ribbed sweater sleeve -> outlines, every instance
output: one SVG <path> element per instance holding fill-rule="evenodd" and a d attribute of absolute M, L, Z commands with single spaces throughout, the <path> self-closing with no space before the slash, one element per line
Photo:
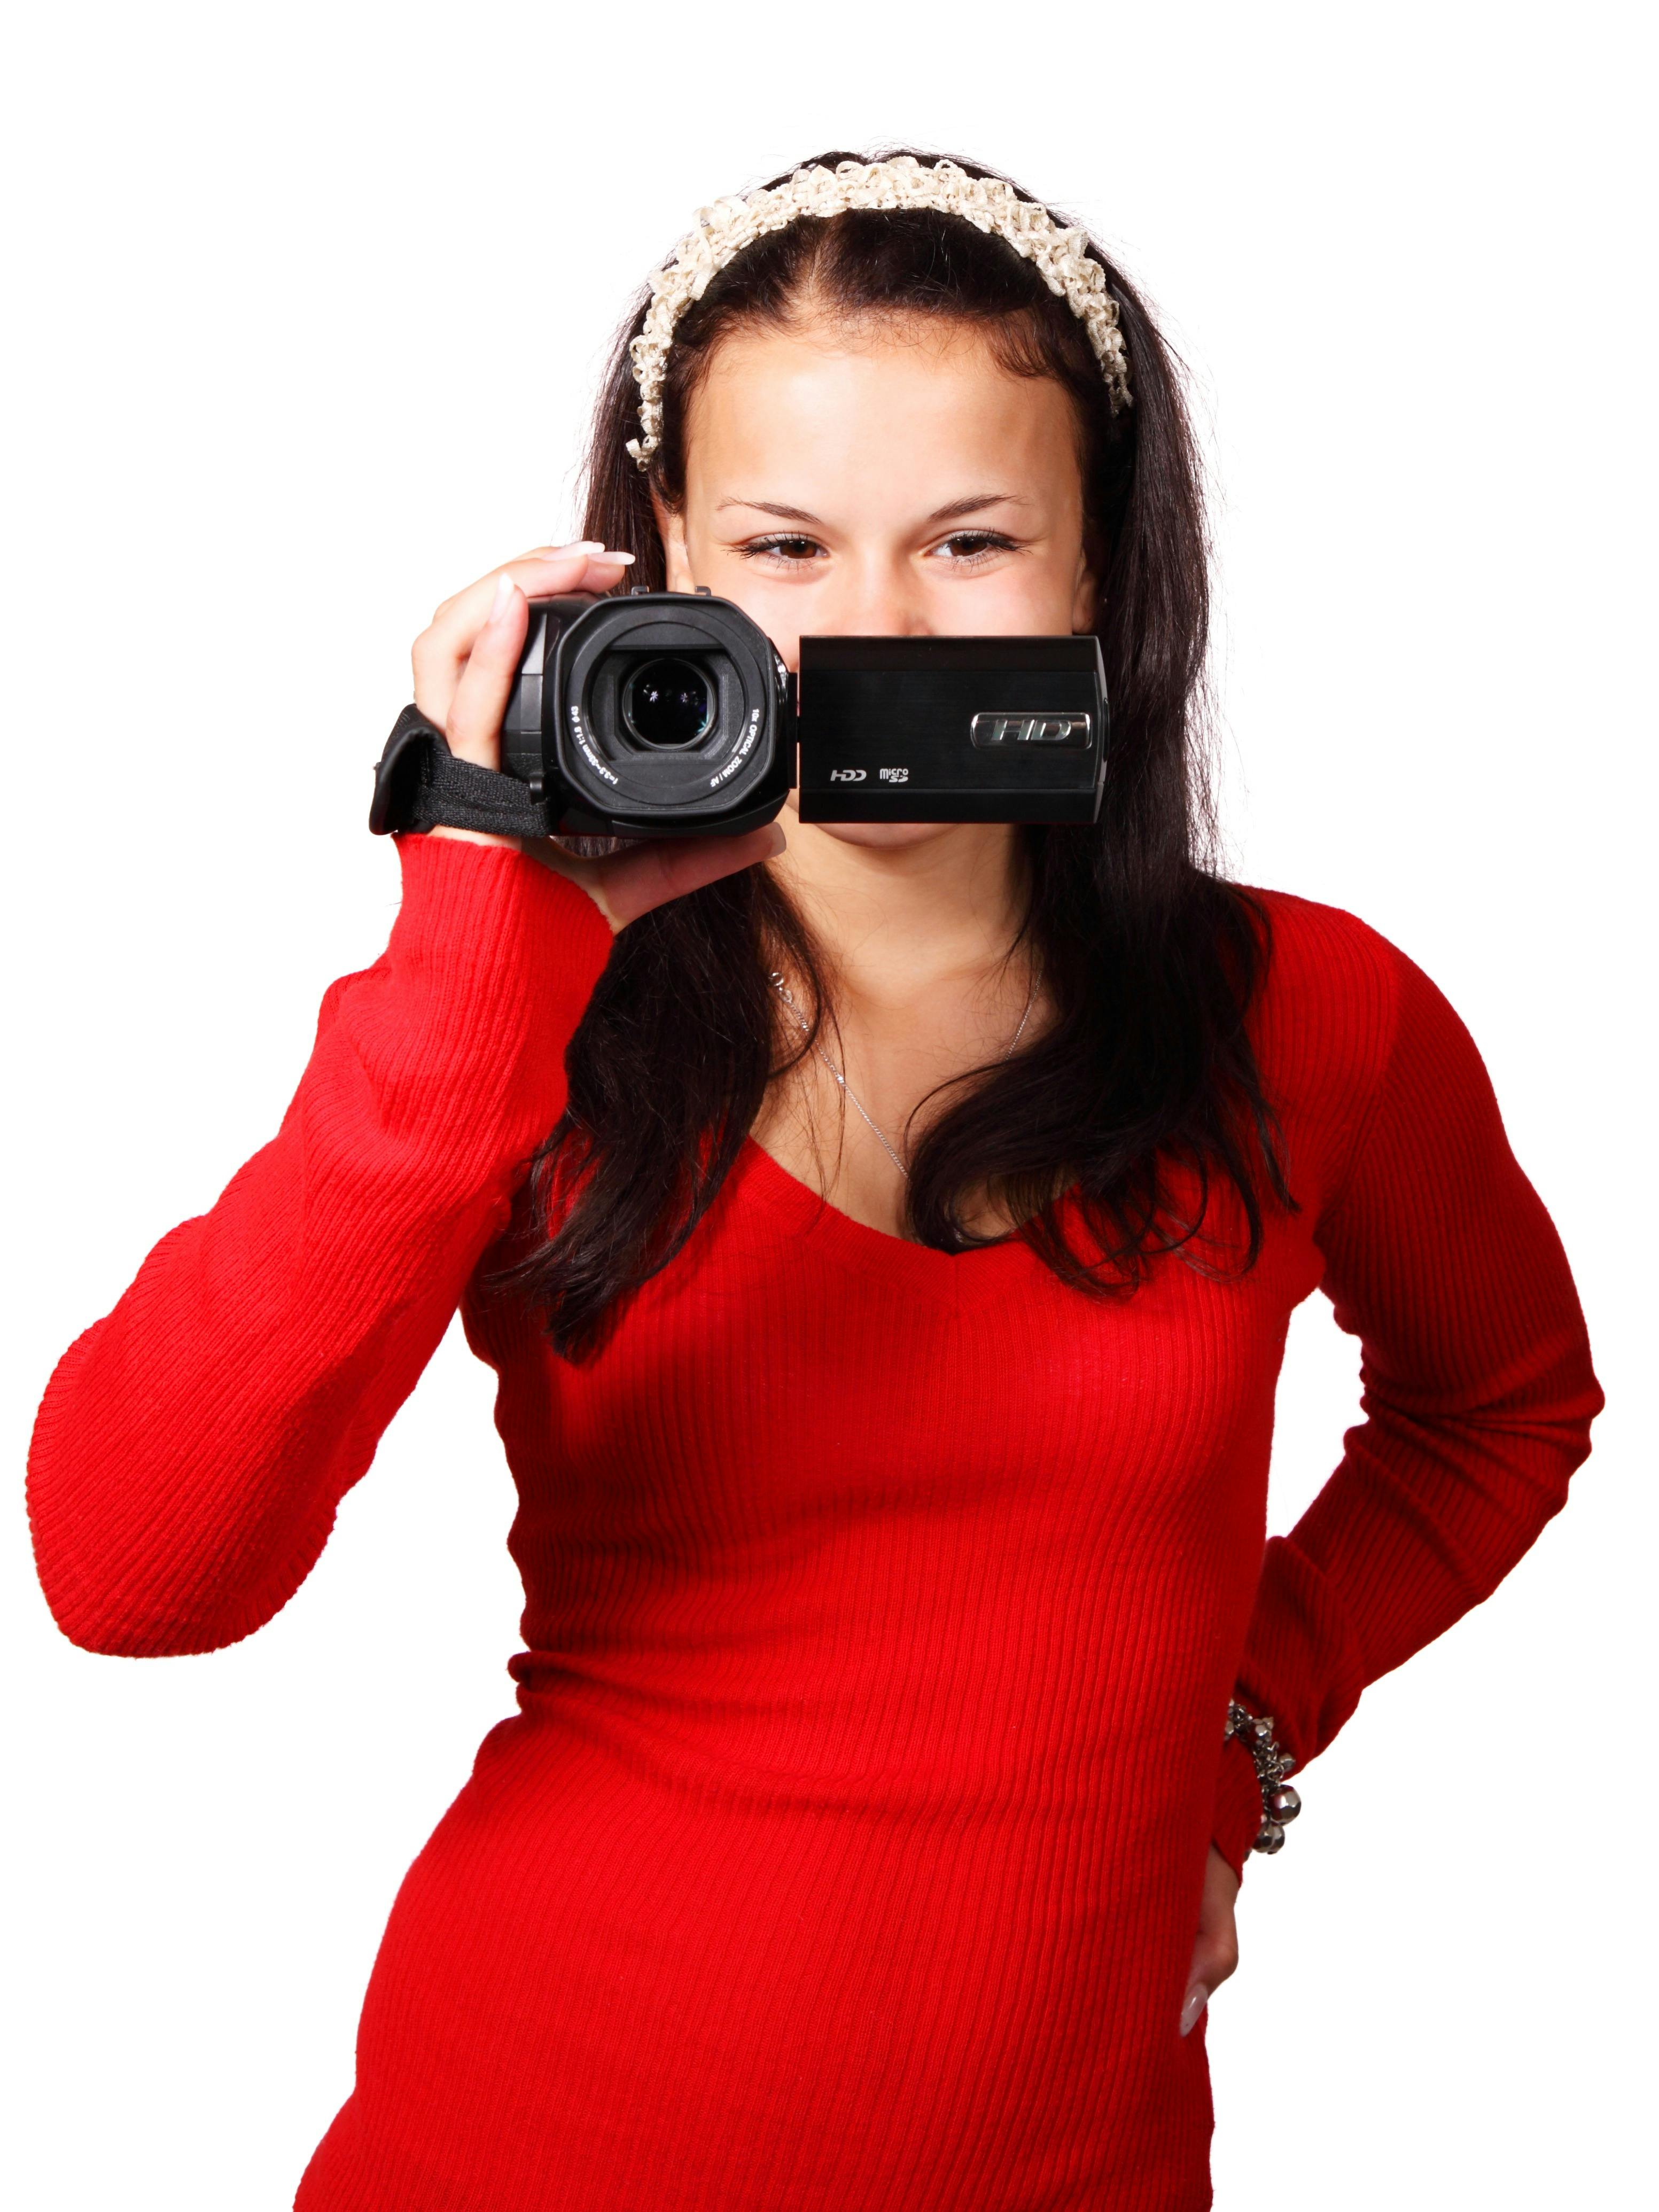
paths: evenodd
<path fill-rule="evenodd" d="M 1315 1235 L 1336 1322 L 1361 1343 L 1362 1423 L 1346 1432 L 1338 1468 L 1287 1536 L 1269 1540 L 1238 1679 L 1241 1700 L 1276 1717 L 1278 1736 L 1304 1765 L 1328 1745 L 1354 1710 L 1364 1688 L 1432 1640 L 1495 1589 L 1565 1501 L 1569 1477 L 1589 1454 L 1590 1423 L 1603 1404 L 1576 1290 L 1555 1226 L 1510 1151 L 1486 1069 L 1464 1024 L 1432 981 L 1395 946 L 1366 931 L 1391 970 L 1384 1017 L 1391 1031 L 1379 1081 L 1360 1112 L 1347 1163 L 1322 1204 Z M 1215 1823 L 1217 1845 L 1237 1869 L 1247 1854 L 1262 1810 L 1248 1753 L 1234 1744 L 1223 1759 Z"/>
<path fill-rule="evenodd" d="M 35 1423 L 27 1492 L 39 1571 L 52 1613 L 67 1637 L 90 1650 L 131 1656 L 201 1652 L 235 1642 L 268 1620 L 298 1588 L 324 1547 L 341 1497 L 367 1471 L 381 1434 L 439 1343 L 479 1256 L 505 1222 L 531 1155 L 563 1110 L 565 1048 L 610 952 L 611 932 L 584 892 L 510 848 L 414 836 L 398 840 L 404 901 L 382 958 L 326 992 L 308 1065 L 276 1137 L 239 1170 L 212 1209 L 164 1237 L 112 1311 L 75 1341 L 54 1370 Z"/>

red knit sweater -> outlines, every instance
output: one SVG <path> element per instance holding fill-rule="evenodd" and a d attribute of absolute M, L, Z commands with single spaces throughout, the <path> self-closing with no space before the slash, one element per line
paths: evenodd
<path fill-rule="evenodd" d="M 510 1544 L 526 1586 L 517 1700 L 400 1888 L 364 2002 L 356 2085 L 300 2184 L 301 2212 L 1170 2212 L 1207 2205 L 1210 2108 L 1203 2035 L 1176 2033 L 1209 1838 L 1238 1864 L 1260 1814 L 1248 1756 L 1219 1739 L 1235 1683 L 1306 1765 L 1382 1675 L 1487 1595 L 1561 1504 L 1601 1401 L 1574 1287 L 1551 1222 L 1511 1156 L 1481 1060 L 1446 1000 L 1395 947 L 1341 910 L 1267 892 L 1278 948 L 1251 1029 L 1285 1127 L 1297 1215 L 1273 1208 L 1260 1263 L 1231 1280 L 1170 1258 L 1127 1304 L 1067 1291 L 1016 1240 L 956 1257 L 887 1237 L 825 1206 L 751 1141 L 707 1219 L 587 1365 L 562 1364 L 532 1322 L 468 1292 L 563 1096 L 562 1053 L 610 946 L 586 896 L 510 850 L 404 839 L 404 902 L 384 957 L 328 991 L 311 1060 L 277 1137 L 238 1173 L 212 1211 L 164 1237 L 116 1309 L 69 1350 L 48 1386 L 31 1456 L 30 1505 L 43 1586 L 66 1634 L 110 1654 L 200 1653 L 250 1634 L 293 1595 L 457 1307 L 500 1382 L 497 1417 L 520 1496 Z M 1289 1538 L 1262 1544 L 1274 1386 L 1291 1309 L 1322 1285 L 1364 1349 L 1364 1412 L 1330 1482 Z M 1237 1200 L 1222 1194 L 1212 1232 L 1241 1234 Z"/>

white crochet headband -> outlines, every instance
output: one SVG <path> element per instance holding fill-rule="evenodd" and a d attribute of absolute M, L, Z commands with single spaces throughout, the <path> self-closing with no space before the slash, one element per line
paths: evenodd
<path fill-rule="evenodd" d="M 797 170 L 783 185 L 720 199 L 698 212 L 698 228 L 681 240 L 667 265 L 653 276 L 645 325 L 629 349 L 641 395 L 641 439 L 629 441 L 626 450 L 644 470 L 661 441 L 663 388 L 668 352 L 677 320 L 691 301 L 702 297 L 712 277 L 754 240 L 805 216 L 828 217 L 852 210 L 924 209 L 963 216 L 982 232 L 998 235 L 1034 264 L 1052 293 L 1062 296 L 1084 325 L 1106 380 L 1110 407 L 1115 414 L 1132 405 L 1127 351 L 1102 264 L 1088 258 L 1088 234 L 1080 228 L 1061 228 L 1042 205 L 1023 199 L 1000 178 L 975 179 L 949 160 L 925 166 L 911 155 L 872 163 L 841 162 L 833 171 L 819 165 Z"/>

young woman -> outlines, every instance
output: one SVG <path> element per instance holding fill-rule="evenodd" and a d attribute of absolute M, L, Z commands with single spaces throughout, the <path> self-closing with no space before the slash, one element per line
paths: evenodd
<path fill-rule="evenodd" d="M 1476 1047 L 1423 971 L 1350 914 L 1215 873 L 1193 726 L 1206 617 L 1204 543 L 1192 447 L 1171 363 L 1133 289 L 1082 234 L 973 165 L 831 155 L 704 218 L 629 326 L 597 410 L 585 544 L 535 550 L 447 601 L 415 647 L 416 699 L 459 755 L 490 767 L 532 596 L 641 583 L 731 599 L 793 660 L 802 634 L 1097 634 L 1115 718 L 1098 828 L 803 825 L 591 855 L 449 830 L 399 839 L 404 900 L 383 958 L 328 991 L 313 1054 L 282 1127 L 204 1217 L 176 1228 L 54 1373 L 37 1425 L 29 1492 L 42 1581 L 64 1632 L 97 1651 L 204 1652 L 252 1632 L 292 1596 L 456 1309 L 499 1380 L 498 1419 L 521 1498 L 510 1542 L 526 1589 L 517 1702 L 401 1887 L 365 2001 L 356 2085 L 300 2184 L 301 2212 L 1007 2212 L 1209 2203 L 1205 2004 L 1235 1963 L 1231 1899 L 1247 1852 L 1282 1842 L 1297 1776 L 1382 1675 L 1486 1595 L 1560 1504 L 1601 1401 L 1571 1276 L 1547 1215 L 1511 1156 Z M 1321 1285 L 1364 1348 L 1364 1412 L 1326 1490 L 1288 1538 L 1262 1541 L 1274 1385 L 1291 1309 Z"/>

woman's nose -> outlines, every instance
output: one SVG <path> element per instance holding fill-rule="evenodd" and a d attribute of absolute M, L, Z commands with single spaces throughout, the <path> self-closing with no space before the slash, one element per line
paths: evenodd
<path fill-rule="evenodd" d="M 848 635 L 926 635 L 931 629 L 922 593 L 907 563 L 890 559 L 870 558 L 844 567 L 830 613 L 836 633 Z"/>

